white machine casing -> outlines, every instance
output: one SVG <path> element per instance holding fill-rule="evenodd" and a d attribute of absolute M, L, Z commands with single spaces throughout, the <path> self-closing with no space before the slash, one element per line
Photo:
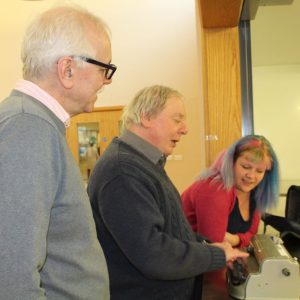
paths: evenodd
<path fill-rule="evenodd" d="M 258 234 L 252 238 L 250 248 L 251 249 L 249 257 L 244 264 L 246 276 L 246 280 L 239 284 L 233 284 L 228 275 L 228 280 L 229 294 L 234 298 L 246 300 L 300 300 L 300 274 L 299 265 L 297 258 L 293 258 L 285 248 L 281 239 L 273 236 L 261 234 Z"/>

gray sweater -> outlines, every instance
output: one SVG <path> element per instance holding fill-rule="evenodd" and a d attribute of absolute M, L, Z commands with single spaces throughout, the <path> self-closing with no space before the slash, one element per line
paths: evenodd
<path fill-rule="evenodd" d="M 110 282 L 111 300 L 151 300 L 155 299 L 166 300 L 188 300 L 201 298 L 201 284 L 195 285 L 195 278 L 204 272 L 212 271 L 225 266 L 225 259 L 224 252 L 220 249 L 203 243 L 201 238 L 193 233 L 182 211 L 180 196 L 161 166 L 156 164 L 142 153 L 126 143 L 119 139 L 114 139 L 98 162 L 90 179 L 88 188 L 98 233 L 98 237 L 107 260 Z"/>
<path fill-rule="evenodd" d="M 66 143 L 64 125 L 54 114 L 38 101 L 18 91 L 13 91 L 11 95 L 0 104 L 0 264 L 0 299 L 56 299 L 109 299 L 107 266 L 101 249 L 97 240 L 96 232 L 89 201 L 78 168 Z"/>

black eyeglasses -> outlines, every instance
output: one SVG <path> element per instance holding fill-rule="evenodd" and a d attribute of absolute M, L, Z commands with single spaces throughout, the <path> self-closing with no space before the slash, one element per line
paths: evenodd
<path fill-rule="evenodd" d="M 111 64 L 106 64 L 102 62 L 86 57 L 82 56 L 75 56 L 75 57 L 80 59 L 88 63 L 92 64 L 105 68 L 105 78 L 109 80 L 111 79 L 117 69 L 117 67 L 115 65 Z"/>

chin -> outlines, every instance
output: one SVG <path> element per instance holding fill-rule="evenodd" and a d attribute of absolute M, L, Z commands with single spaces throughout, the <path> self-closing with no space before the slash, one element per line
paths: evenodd
<path fill-rule="evenodd" d="M 169 155 L 172 155 L 173 151 L 165 151 L 164 154 L 167 158 Z"/>
<path fill-rule="evenodd" d="M 94 109 L 94 103 L 90 105 L 86 107 L 85 106 L 84 112 L 89 113 L 93 111 Z"/>
<path fill-rule="evenodd" d="M 253 189 L 253 187 L 249 188 L 243 188 L 241 189 L 243 192 L 248 193 L 252 191 Z"/>

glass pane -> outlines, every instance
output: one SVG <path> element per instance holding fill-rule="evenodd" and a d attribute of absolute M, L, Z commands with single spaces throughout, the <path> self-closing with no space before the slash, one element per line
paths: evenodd
<path fill-rule="evenodd" d="M 94 122 L 94 123 L 77 123 L 78 141 L 79 165 L 81 172 L 83 180 L 87 182 L 93 168 L 100 154 L 100 147 L 99 149 L 100 138 L 99 123 Z"/>
<path fill-rule="evenodd" d="M 254 125 L 255 133 L 265 135 L 271 142 L 278 156 L 281 174 L 281 180 L 280 191 L 283 198 L 278 208 L 278 214 L 284 215 L 285 211 L 285 199 L 287 191 L 290 185 L 300 185 L 300 145 L 299 141 L 300 131 L 300 92 L 299 88 L 300 76 L 300 46 L 299 39 L 293 35 L 294 29 L 298 28 L 295 22 L 299 22 L 300 6 L 300 1 L 294 1 L 292 4 L 280 6 L 263 6 L 259 7 L 255 19 L 251 24 L 252 61 L 253 65 L 252 73 L 253 75 L 253 99 Z"/>

